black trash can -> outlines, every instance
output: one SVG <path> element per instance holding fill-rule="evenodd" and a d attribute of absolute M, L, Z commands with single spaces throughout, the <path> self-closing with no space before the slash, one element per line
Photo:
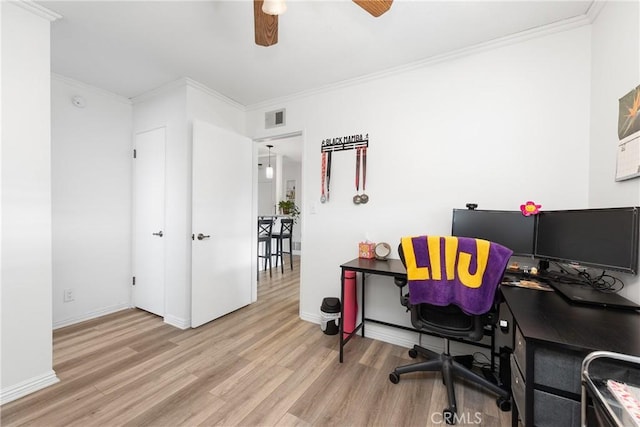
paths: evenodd
<path fill-rule="evenodd" d="M 321 315 L 321 321 L 320 325 L 323 332 L 328 335 L 333 335 L 338 334 L 339 328 L 341 305 L 339 298 L 331 297 L 324 298 L 320 309 Z"/>

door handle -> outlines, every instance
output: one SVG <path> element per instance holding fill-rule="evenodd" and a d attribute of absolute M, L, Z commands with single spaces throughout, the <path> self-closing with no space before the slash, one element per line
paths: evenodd
<path fill-rule="evenodd" d="M 155 236 L 163 237 L 163 233 L 164 232 L 160 231 L 156 233 L 151 233 Z"/>
<path fill-rule="evenodd" d="M 197 236 L 198 241 L 199 240 L 202 240 L 210 238 L 210 235 L 205 235 L 201 233 L 200 232 Z"/>

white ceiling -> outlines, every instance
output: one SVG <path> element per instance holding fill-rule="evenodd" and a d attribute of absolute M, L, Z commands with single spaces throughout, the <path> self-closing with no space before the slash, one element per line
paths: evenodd
<path fill-rule="evenodd" d="M 183 77 L 189 77 L 241 104 L 247 106 L 387 70 L 553 23 L 584 17 L 593 1 L 542 1 L 520 0 L 498 1 L 439 1 L 395 0 L 389 12 L 376 19 L 349 0 L 288 0 L 288 11 L 279 17 L 279 43 L 270 47 L 256 46 L 253 37 L 253 2 L 249 0 L 217 1 L 42 1 L 38 3 L 64 16 L 52 24 L 52 71 L 128 98 L 134 97 Z"/>

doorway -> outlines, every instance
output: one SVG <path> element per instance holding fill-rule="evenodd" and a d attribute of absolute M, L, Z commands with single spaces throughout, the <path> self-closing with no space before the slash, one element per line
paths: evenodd
<path fill-rule="evenodd" d="M 166 134 L 165 127 L 138 133 L 135 136 L 134 200 L 134 270 L 133 305 L 137 307 L 163 317 L 165 315 L 165 241 L 163 237 L 165 233 L 165 160 Z"/>
<path fill-rule="evenodd" d="M 257 192 L 258 216 L 274 216 L 281 215 L 278 205 L 280 201 L 291 200 L 301 210 L 303 197 L 302 190 L 303 163 L 302 159 L 303 147 L 303 132 L 295 132 L 267 138 L 262 138 L 253 140 L 257 147 Z M 302 234 L 301 217 L 298 217 L 293 229 L 293 243 L 292 248 L 294 255 L 301 256 L 303 235 Z M 266 178 L 266 170 L 269 165 L 273 168 L 273 178 Z M 270 150 L 266 145 L 272 145 Z"/>
<path fill-rule="evenodd" d="M 133 242 L 134 250 L 133 305 L 164 318 L 167 322 L 182 328 L 199 326 L 250 303 L 256 291 L 251 272 L 253 268 L 253 208 L 253 147 L 251 139 L 202 121 L 194 120 L 192 134 L 192 159 L 190 167 L 181 169 L 191 175 L 191 200 L 181 206 L 172 206 L 170 211 L 165 201 L 166 190 L 177 187 L 165 178 L 166 165 L 175 165 L 177 158 L 166 155 L 168 133 L 164 127 L 135 134 L 134 198 L 134 223 Z M 167 295 L 184 295 L 191 300 L 190 311 L 171 310 Z M 190 280 L 183 282 L 165 279 L 166 270 L 180 271 L 190 267 Z M 174 232 L 186 222 L 178 215 L 171 215 L 175 211 L 190 214 L 191 236 Z M 167 256 L 166 250 L 170 245 L 180 255 L 186 258 Z M 188 238 L 192 247 L 173 244 Z M 235 176 L 233 183 L 225 178 Z"/>

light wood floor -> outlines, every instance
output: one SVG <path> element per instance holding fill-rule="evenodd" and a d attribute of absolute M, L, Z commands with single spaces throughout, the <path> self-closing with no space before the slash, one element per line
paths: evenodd
<path fill-rule="evenodd" d="M 1 407 L 1 426 L 29 425 L 42 426 L 177 426 L 181 425 L 268 426 L 284 425 L 351 426 L 442 426 L 441 410 L 446 406 L 446 393 L 439 374 L 427 373 L 404 376 L 397 386 L 389 382 L 388 375 L 394 367 L 411 361 L 405 348 L 359 337 L 347 344 L 344 364 L 338 363 L 338 336 L 323 335 L 318 325 L 299 320 L 299 263 L 296 259 L 295 269 L 282 275 L 274 268 L 272 279 L 261 272 L 258 302 L 198 328 L 183 331 L 163 323 L 161 318 L 137 309 L 127 310 L 54 331 L 54 369 L 62 382 Z M 510 426 L 510 413 L 499 412 L 493 396 L 469 384 L 459 383 L 456 388 L 460 415 L 467 417 L 457 425 Z"/>

